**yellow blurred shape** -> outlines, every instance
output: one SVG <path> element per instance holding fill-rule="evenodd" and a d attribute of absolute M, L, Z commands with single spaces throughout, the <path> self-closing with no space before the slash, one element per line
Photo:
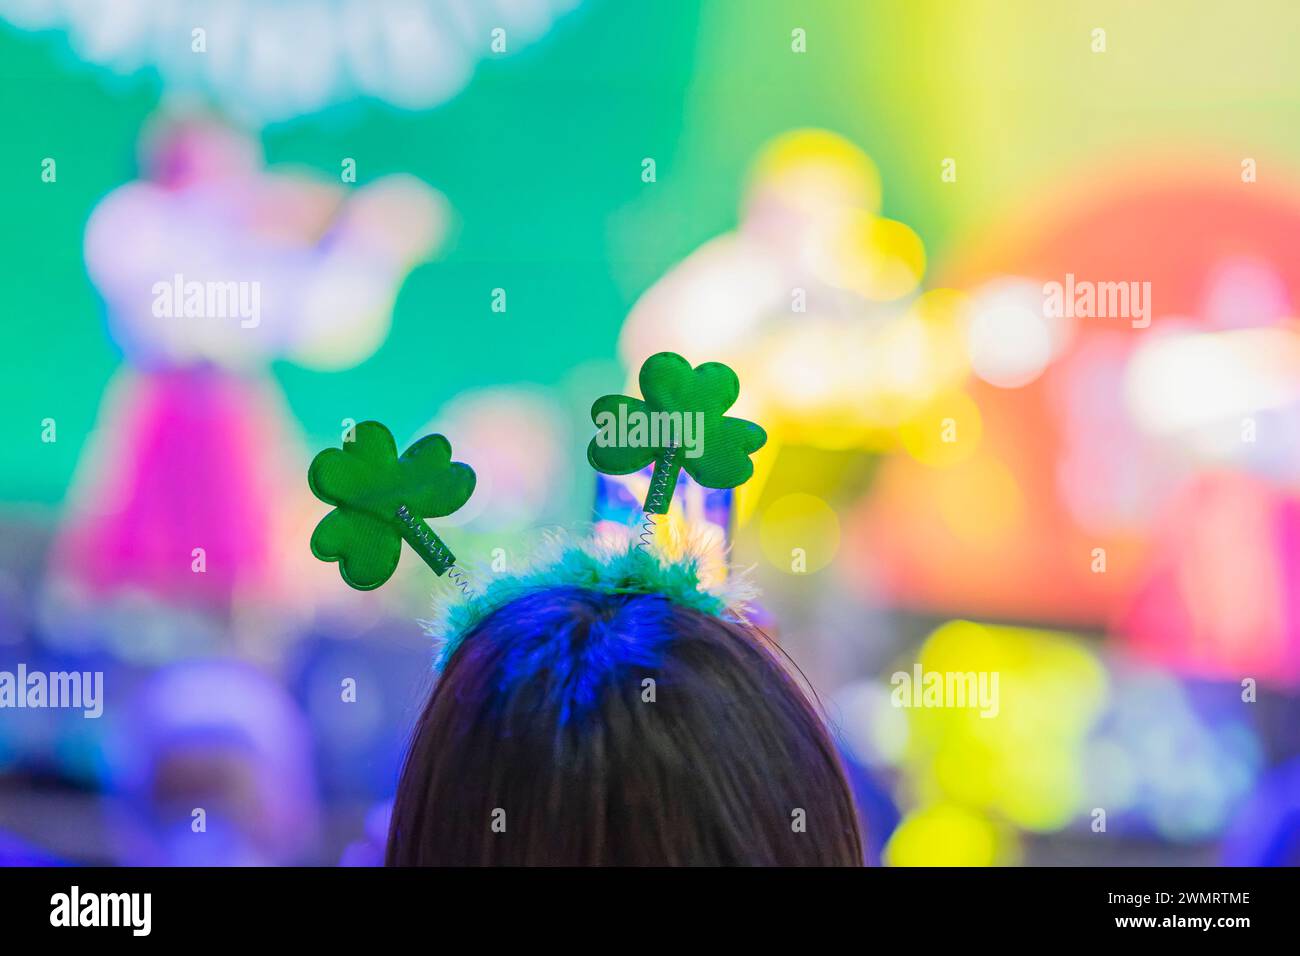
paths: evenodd
<path fill-rule="evenodd" d="M 926 260 L 924 246 L 919 236 L 904 223 L 858 212 L 845 215 L 828 238 L 828 249 L 821 265 L 827 281 L 856 292 L 869 300 L 882 301 L 897 299 L 914 291 L 924 275 Z"/>
<path fill-rule="evenodd" d="M 873 376 L 869 366 L 873 332 L 861 324 L 815 317 L 774 331 L 757 344 L 742 378 L 750 394 L 762 396 L 761 418 L 773 441 L 842 450 L 864 447 L 882 427 L 871 409 Z M 875 443 L 882 449 L 893 443 L 882 434 Z"/>
<path fill-rule="evenodd" d="M 873 214 L 879 211 L 881 198 L 881 180 L 876 166 L 866 154 L 850 141 L 832 132 L 818 129 L 802 129 L 789 132 L 774 139 L 763 149 L 752 166 L 748 193 L 751 200 L 758 193 L 776 198 L 784 205 L 812 217 L 820 217 L 830 210 L 853 206 Z"/>
<path fill-rule="evenodd" d="M 868 388 L 872 393 L 872 411 L 878 423 L 896 426 L 915 416 L 936 396 L 957 390 L 966 378 L 969 369 L 957 319 L 962 295 L 951 290 L 933 290 L 920 296 L 905 315 L 883 325 L 863 350 L 868 367 Z"/>
<path fill-rule="evenodd" d="M 960 352 L 960 331 L 959 324 L 962 312 L 967 306 L 970 298 L 968 293 L 953 288 L 936 288 L 927 291 L 918 297 L 912 307 L 913 312 L 924 322 L 942 327 L 946 327 L 951 330 L 955 348 Z"/>
<path fill-rule="evenodd" d="M 965 458 L 978 434 L 979 417 L 965 395 L 952 399 L 969 372 L 957 320 L 961 295 L 946 289 L 923 294 L 907 310 L 877 321 L 813 315 L 770 331 L 738 365 L 749 395 L 761 397 L 760 415 L 770 433 L 791 444 L 810 444 L 820 448 L 892 451 L 899 446 L 899 427 L 910 424 L 918 447 L 923 446 L 920 420 L 931 411 L 941 412 L 935 420 L 933 440 L 940 443 L 944 436 L 943 417 L 957 415 L 949 430 L 957 448 L 938 448 L 929 454 L 935 465 Z"/>
<path fill-rule="evenodd" d="M 908 814 L 891 836 L 883 851 L 883 860 L 887 866 L 992 866 L 1014 863 L 1019 854 L 1014 837 L 984 815 L 950 804 L 939 804 L 918 809 Z"/>
<path fill-rule="evenodd" d="M 736 528 L 744 527 L 752 517 L 760 500 L 767 481 L 779 456 L 781 447 L 784 443 L 781 431 L 768 428 L 768 439 L 763 448 L 750 457 L 755 469 L 750 479 L 733 491 L 733 518 Z"/>
<path fill-rule="evenodd" d="M 982 418 L 973 400 L 963 392 L 953 391 L 939 396 L 927 403 L 918 413 L 899 428 L 899 437 L 904 447 L 911 456 L 923 464 L 934 467 L 951 467 L 971 457 L 978 448 L 982 434 Z"/>
<path fill-rule="evenodd" d="M 969 371 L 969 363 L 963 337 L 961 318 L 968 296 L 956 290 L 941 288 L 924 292 L 912 303 L 908 317 L 908 325 L 916 327 L 924 345 L 926 359 L 924 381 L 911 383 L 914 391 L 924 390 L 933 393 L 946 386 L 954 387 L 965 379 Z"/>
<path fill-rule="evenodd" d="M 824 500 L 806 493 L 792 493 L 777 499 L 763 512 L 759 529 L 761 547 L 766 557 L 774 566 L 792 574 L 813 573 L 827 566 L 834 558 L 840 543 L 840 527 L 838 515 Z"/>
<path fill-rule="evenodd" d="M 918 658 L 923 673 L 971 673 L 984 675 L 989 687 L 997 676 L 995 715 L 986 718 L 976 707 L 909 707 L 911 749 L 907 763 L 913 788 L 928 799 L 941 800 L 997 815 L 1025 829 L 1047 833 L 1065 826 L 1079 811 L 1084 788 L 1082 753 L 1086 737 L 1106 701 L 1107 681 L 1104 667 L 1081 642 L 1063 633 L 953 621 L 938 628 L 924 644 Z"/>

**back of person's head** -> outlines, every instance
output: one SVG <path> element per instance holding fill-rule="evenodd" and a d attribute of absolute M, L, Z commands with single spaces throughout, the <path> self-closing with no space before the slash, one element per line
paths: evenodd
<path fill-rule="evenodd" d="M 761 635 L 749 627 L 673 603 L 660 595 L 607 593 L 576 587 L 552 587 L 519 597 L 492 612 L 469 631 L 450 657 L 419 720 L 396 795 L 386 860 L 393 865 L 860 865 L 864 856 L 858 818 L 838 757 L 818 714 Z"/>

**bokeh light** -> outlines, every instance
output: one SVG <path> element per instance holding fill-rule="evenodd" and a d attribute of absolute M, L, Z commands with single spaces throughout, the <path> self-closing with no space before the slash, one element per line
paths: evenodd
<path fill-rule="evenodd" d="M 665 350 L 735 368 L 742 387 L 733 411 L 768 431 L 751 479 L 733 492 L 682 479 L 654 542 L 671 559 L 704 542 L 706 580 L 758 589 L 753 615 L 817 693 L 866 821 L 868 859 L 890 865 L 1296 863 L 1300 738 L 1300 129 L 1294 122 L 1300 8 L 1281 0 L 1257 0 L 1251 16 L 1192 4 L 1172 18 L 1155 3 L 1108 6 L 1109 53 L 1088 50 L 1096 10 L 1023 0 L 829 1 L 800 10 L 808 53 L 793 50 L 788 9 L 738 0 L 636 4 L 550 0 L 242 3 L 142 0 L 113 7 L 56 0 L 0 0 L 0 82 L 7 117 L 0 301 L 11 317 L 0 363 L 0 665 L 104 671 L 112 694 L 103 721 L 38 709 L 0 719 L 0 861 L 377 864 L 404 746 L 433 677 L 421 619 L 446 583 L 407 559 L 379 592 L 346 592 L 306 546 L 322 510 L 302 479 L 309 455 L 364 419 L 384 420 L 401 442 L 438 430 L 479 474 L 475 497 L 439 530 L 466 565 L 485 577 L 523 563 L 553 529 L 626 541 L 638 529 L 650 473 L 595 477 L 584 458 L 593 397 L 631 387 L 644 357 Z M 989 707 L 899 703 L 895 676 L 998 678 Z M 1056 283 L 1150 289 L 1117 315 L 1048 307 Z M 192 842 L 187 802 L 211 802 L 207 844 Z M 204 315 L 214 286 L 234 296 Z M 188 316 L 186 282 L 204 286 Z"/>
<path fill-rule="evenodd" d="M 826 567 L 834 558 L 839 546 L 840 528 L 837 514 L 824 500 L 808 494 L 794 493 L 779 498 L 764 509 L 760 522 L 760 536 L 764 554 L 774 566 L 795 574 L 814 573 Z"/>

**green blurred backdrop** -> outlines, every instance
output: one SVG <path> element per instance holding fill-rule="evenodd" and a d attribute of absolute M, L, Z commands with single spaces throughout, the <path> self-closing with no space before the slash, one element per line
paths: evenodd
<path fill-rule="evenodd" d="M 365 100 L 264 130 L 267 161 L 303 165 L 335 177 L 342 157 L 356 157 L 359 183 L 399 170 L 417 175 L 449 196 L 458 223 L 444 255 L 414 273 L 399 295 L 392 334 L 376 355 L 356 368 L 326 376 L 281 364 L 276 374 L 313 443 L 330 440 L 343 416 L 380 416 L 406 434 L 466 387 L 503 382 L 554 383 L 589 360 L 612 361 L 619 324 L 639 293 L 700 243 L 734 225 L 747 165 L 763 142 L 792 127 L 823 126 L 852 138 L 876 159 L 884 180 L 884 213 L 916 228 L 934 261 L 1011 204 L 1028 204 L 1079 163 L 1133 162 L 1147 140 L 1221 150 L 1236 169 L 1232 143 L 1261 161 L 1297 164 L 1300 126 L 1281 121 L 1300 86 L 1300 68 L 1287 50 L 1300 30 L 1300 5 L 1286 2 L 1153 4 L 968 0 L 784 3 L 777 0 L 668 0 L 646 5 L 593 0 L 561 20 L 546 38 L 507 57 L 482 63 L 461 95 L 436 109 L 410 113 Z M 82 260 L 82 230 L 96 201 L 135 175 L 136 136 L 160 100 L 160 82 L 150 70 L 125 78 L 76 62 L 62 36 L 25 34 L 0 27 L 0 168 L 5 226 L 0 238 L 0 307 L 6 335 L 0 365 L 0 501 L 50 506 L 64 495 L 106 382 L 119 360 Z M 959 161 L 959 183 L 941 184 L 938 164 L 950 155 Z M 510 310 L 502 317 L 488 308 L 492 287 L 508 289 Z M 60 422 L 57 444 L 36 441 L 44 417 Z M 57 157 L 58 184 L 41 182 L 40 161 Z M 807 32 L 807 53 L 791 54 L 790 34 L 795 26 Z M 658 182 L 640 181 L 642 157 L 656 158 Z M 1108 31 L 1104 57 L 1090 50 L 1090 30 Z"/>

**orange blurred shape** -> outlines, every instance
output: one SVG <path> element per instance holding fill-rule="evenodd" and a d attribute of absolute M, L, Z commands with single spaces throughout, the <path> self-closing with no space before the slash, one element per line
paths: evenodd
<path fill-rule="evenodd" d="M 1274 305 L 1232 317 L 1232 324 L 1277 325 L 1300 300 L 1300 257 L 1294 253 L 1300 230 L 1300 193 L 1289 187 L 1239 181 L 1236 162 L 1192 172 L 1176 156 L 1146 167 L 1131 165 L 1113 177 L 1058 184 L 1050 195 L 1029 196 L 1024 213 L 982 230 L 935 276 L 936 283 L 969 293 L 1008 276 L 1034 281 L 1151 282 L 1151 326 L 1141 329 L 1125 318 L 1080 317 L 1068 348 L 1023 388 L 999 388 L 976 379 L 965 390 L 979 415 L 982 435 L 972 456 L 897 455 L 883 463 L 876 488 L 846 522 L 843 554 L 851 575 L 871 578 L 895 604 L 949 612 L 1101 628 L 1123 616 L 1154 649 L 1179 626 L 1193 628 L 1186 659 L 1207 673 L 1229 659 L 1257 662 L 1279 676 L 1294 672 L 1294 623 L 1279 619 L 1271 584 L 1256 584 L 1270 610 L 1246 608 L 1254 600 L 1241 574 L 1230 573 L 1197 599 L 1185 571 L 1159 586 L 1145 569 L 1147 547 L 1160 511 L 1198 476 L 1177 445 L 1163 447 L 1138 429 L 1125 405 L 1123 373 L 1136 348 L 1175 326 L 1190 330 L 1224 325 L 1222 304 L 1212 295 L 1227 263 L 1248 262 L 1269 276 L 1269 287 L 1252 299 Z M 1271 569 L 1294 562 L 1294 544 L 1226 521 L 1216 526 L 1222 563 Z M 1131 611 L 1132 595 L 1140 586 L 1150 602 L 1158 591 L 1177 606 Z M 1242 605 L 1235 620 L 1227 592 Z M 1255 647 L 1243 656 L 1223 653 Z"/>

